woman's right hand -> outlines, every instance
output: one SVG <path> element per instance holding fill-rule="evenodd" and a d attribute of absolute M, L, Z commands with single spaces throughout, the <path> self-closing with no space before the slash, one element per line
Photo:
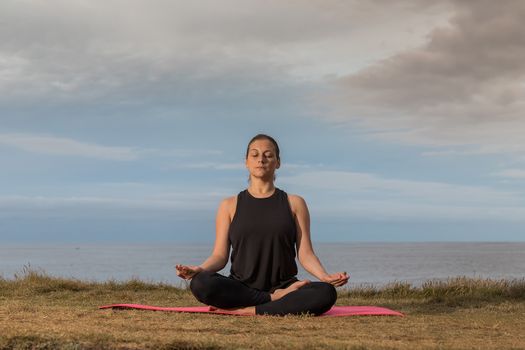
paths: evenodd
<path fill-rule="evenodd" d="M 178 276 L 184 279 L 190 279 L 203 270 L 200 266 L 186 265 L 177 264 L 175 267 L 176 267 L 177 272 L 176 272 Z"/>

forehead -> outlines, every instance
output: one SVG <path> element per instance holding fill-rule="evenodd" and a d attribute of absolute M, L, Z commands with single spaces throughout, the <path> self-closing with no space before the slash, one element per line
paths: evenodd
<path fill-rule="evenodd" d="M 249 146 L 250 151 L 264 151 L 262 152 L 271 151 L 275 151 L 275 148 L 272 142 L 266 139 L 261 139 L 263 140 L 255 140 L 255 141 L 251 143 L 250 148 Z"/>

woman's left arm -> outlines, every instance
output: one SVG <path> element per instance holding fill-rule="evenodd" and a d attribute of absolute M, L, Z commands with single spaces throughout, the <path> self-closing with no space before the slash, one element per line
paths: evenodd
<path fill-rule="evenodd" d="M 295 218 L 297 230 L 297 253 L 298 259 L 304 269 L 321 281 L 330 283 L 336 286 L 340 286 L 346 284 L 348 280 L 348 276 L 345 271 L 332 274 L 328 274 L 315 254 L 312 245 L 310 235 L 310 218 L 308 209 L 306 203 L 302 197 L 295 195 L 289 195 L 292 206 L 292 210 L 295 214 Z"/>

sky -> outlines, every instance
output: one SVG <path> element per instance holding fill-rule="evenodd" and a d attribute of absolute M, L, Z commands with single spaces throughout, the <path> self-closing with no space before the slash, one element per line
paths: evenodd
<path fill-rule="evenodd" d="M 244 158 L 248 141 L 259 132 L 273 136 L 281 146 L 281 168 L 277 170 L 275 186 L 305 199 L 311 216 L 311 235 L 313 242 L 388 241 L 525 241 L 525 43 L 525 1 L 410 0 L 208 1 L 126 0 L 87 1 L 75 0 L 2 0 L 0 8 L 0 242 L 214 242 L 215 216 L 220 201 L 248 187 Z"/>

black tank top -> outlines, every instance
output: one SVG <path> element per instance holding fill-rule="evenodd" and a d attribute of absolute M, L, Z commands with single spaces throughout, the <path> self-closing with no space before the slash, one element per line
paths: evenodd
<path fill-rule="evenodd" d="M 240 192 L 237 197 L 236 211 L 229 229 L 229 240 L 232 247 L 230 277 L 239 280 L 250 287 L 265 291 L 273 292 L 276 288 L 283 288 L 297 280 L 297 267 L 295 259 L 296 226 L 286 193 L 276 187 L 274 192 L 269 198 L 255 198 L 246 190 Z"/>

